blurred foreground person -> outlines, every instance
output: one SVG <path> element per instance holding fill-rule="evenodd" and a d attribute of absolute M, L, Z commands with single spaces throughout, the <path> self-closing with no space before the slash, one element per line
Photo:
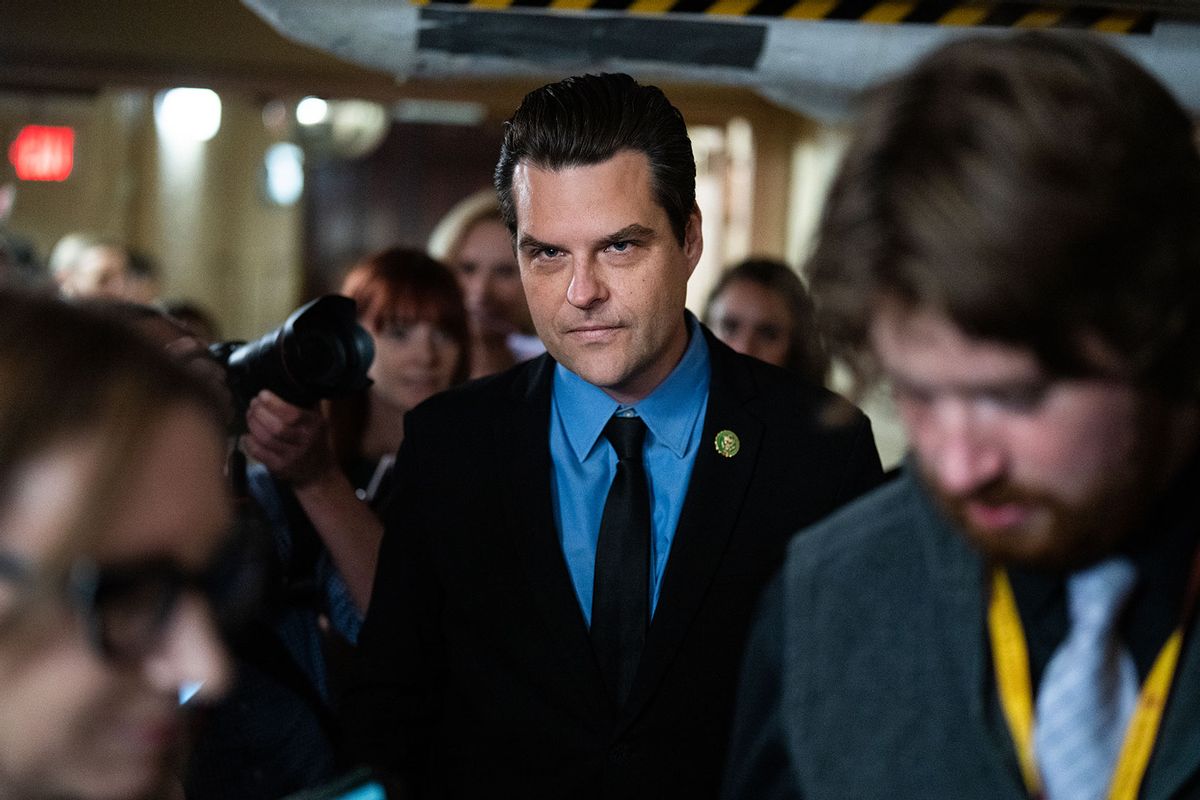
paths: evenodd
<path fill-rule="evenodd" d="M 813 303 L 799 276 L 784 263 L 765 259 L 751 259 L 739 263 L 724 273 L 710 294 L 702 319 L 720 339 L 736 351 L 791 370 L 819 385 L 823 384 L 829 367 L 829 359 L 816 326 Z"/>
<path fill-rule="evenodd" d="M 187 707 L 221 695 L 227 684 L 227 663 L 215 630 L 211 600 L 223 597 L 217 558 L 226 541 L 232 513 L 223 474 L 224 442 L 218 409 L 203 388 L 155 348 L 117 324 L 50 300 L 0 294 L 0 591 L 0 797 L 22 800 L 130 800 L 174 796 Z"/>
<path fill-rule="evenodd" d="M 1195 639 L 1200 533 L 1198 430 L 1200 423 L 1200 170 L 1191 121 L 1167 92 L 1137 65 L 1092 37 L 1025 34 L 957 41 L 924 58 L 912 71 L 873 93 L 831 192 L 812 265 L 813 287 L 837 344 L 889 379 L 914 450 L 902 476 L 794 540 L 780 579 L 766 592 L 745 666 L 727 795 L 738 798 L 1159 798 L 1200 796 L 1200 650 Z"/>
<path fill-rule="evenodd" d="M 470 324 L 471 344 L 471 379 L 497 373 L 544 352 L 545 348 L 535 333 L 523 288 L 511 236 L 501 217 L 499 203 L 493 189 L 487 188 L 460 201 L 438 224 L 429 239 L 429 253 L 453 269 L 462 287 Z"/>
<path fill-rule="evenodd" d="M 176 299 L 162 301 L 161 306 L 166 313 L 183 324 L 196 336 L 211 343 L 219 341 L 221 337 L 220 325 L 210 311 L 198 302 L 186 299 Z"/>
<path fill-rule="evenodd" d="M 231 696 L 214 714 L 188 778 L 190 800 L 258 800 L 277 797 L 332 779 L 344 767 L 339 732 L 332 715 L 341 663 L 356 639 L 369 596 L 383 527 L 374 510 L 391 491 L 391 464 L 403 438 L 405 413 L 432 395 L 466 379 L 467 325 L 459 288 L 450 270 L 418 251 L 394 248 L 373 255 L 349 270 L 341 292 L 356 301 L 359 320 L 374 339 L 375 357 L 368 374 L 374 383 L 361 393 L 328 401 L 323 408 L 301 409 L 264 390 L 250 404 L 242 447 L 259 462 L 248 471 L 249 492 L 263 511 L 273 535 L 278 584 L 263 626 L 252 640 L 236 642 L 240 681 Z"/>

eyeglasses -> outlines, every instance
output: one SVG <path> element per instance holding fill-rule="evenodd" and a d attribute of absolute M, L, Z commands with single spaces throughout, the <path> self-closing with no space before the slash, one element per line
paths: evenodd
<path fill-rule="evenodd" d="M 0 580 L 16 584 L 19 592 L 50 588 L 77 613 L 84 624 L 90 643 L 100 655 L 114 663 L 131 663 L 143 659 L 158 646 L 185 593 L 195 592 L 206 600 L 220 628 L 226 632 L 248 618 L 261 594 L 260 572 L 242 547 L 231 543 L 206 569 L 189 572 L 171 560 L 157 559 L 131 564 L 101 566 L 86 558 L 77 558 L 63 579 L 52 581 L 32 561 L 10 554 L 0 553 Z"/>

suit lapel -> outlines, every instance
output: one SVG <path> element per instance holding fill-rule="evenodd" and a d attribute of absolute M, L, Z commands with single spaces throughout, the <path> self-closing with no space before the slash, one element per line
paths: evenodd
<path fill-rule="evenodd" d="M 1195 780 L 1200 768 L 1200 695 L 1200 640 L 1200 614 L 1194 614 L 1186 637 L 1149 768 L 1140 796 L 1147 798 L 1163 798 L 1181 796 L 1181 791 L 1190 779 Z"/>
<path fill-rule="evenodd" d="M 552 666 L 553 671 L 568 678 L 561 685 L 592 687 L 603 695 L 603 684 L 592 654 L 586 623 L 580 611 L 555 524 L 550 486 L 551 459 L 549 445 L 550 398 L 554 361 L 548 356 L 542 356 L 529 365 L 525 376 L 514 384 L 510 407 L 495 415 L 494 432 L 499 461 L 505 471 L 507 509 L 532 597 L 560 660 Z"/>
<path fill-rule="evenodd" d="M 712 370 L 708 404 L 693 471 L 664 574 L 662 588 L 630 699 L 622 715 L 631 720 L 653 693 L 678 650 L 716 572 L 739 517 L 745 495 L 754 474 L 764 429 L 763 423 L 744 407 L 754 392 L 750 379 L 729 356 L 730 352 L 705 331 L 708 340 Z M 734 458 L 719 455 L 713 442 L 721 430 L 731 430 L 740 438 L 740 449 Z"/>

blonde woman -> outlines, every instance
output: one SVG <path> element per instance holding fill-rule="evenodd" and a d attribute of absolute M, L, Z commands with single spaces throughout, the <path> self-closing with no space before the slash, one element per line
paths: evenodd
<path fill-rule="evenodd" d="M 502 220 L 495 189 L 487 188 L 474 193 L 456 204 L 436 226 L 430 237 L 428 248 L 430 255 L 451 267 L 462 287 L 470 325 L 470 378 L 477 378 L 496 373 L 542 353 L 545 349 L 535 332 L 528 308 L 510 235 Z"/>

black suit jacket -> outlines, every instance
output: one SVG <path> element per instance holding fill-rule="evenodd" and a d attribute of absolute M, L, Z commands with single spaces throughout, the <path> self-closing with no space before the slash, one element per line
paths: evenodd
<path fill-rule="evenodd" d="M 546 355 L 501 374 L 433 398 L 409 414 L 371 604 L 359 641 L 359 662 L 342 705 L 351 742 L 364 760 L 402 776 L 419 795 L 439 797 L 712 798 L 719 790 L 742 647 L 758 592 L 780 564 L 788 537 L 879 482 L 882 473 L 868 422 L 858 410 L 836 396 L 764 363 L 736 354 L 707 333 L 713 376 L 700 446 L 637 676 L 627 706 L 617 709 L 605 690 L 556 532 L 550 485 L 549 414 L 554 361 Z M 740 437 L 741 449 L 732 459 L 718 455 L 712 441 L 726 428 Z"/>

